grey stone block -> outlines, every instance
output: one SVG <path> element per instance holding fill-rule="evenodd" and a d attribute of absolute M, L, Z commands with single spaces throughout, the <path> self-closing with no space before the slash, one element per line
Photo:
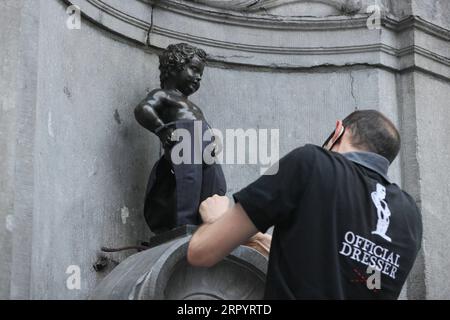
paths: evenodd
<path fill-rule="evenodd" d="M 132 110 L 149 90 L 159 86 L 157 52 L 169 43 L 185 41 L 204 48 L 211 54 L 201 88 L 192 98 L 204 111 L 210 123 L 220 129 L 280 129 L 280 156 L 305 143 L 321 143 L 332 129 L 334 122 L 357 108 L 374 108 L 386 113 L 401 129 L 403 139 L 401 156 L 391 167 L 390 177 L 413 195 L 422 210 L 424 222 L 424 245 L 408 284 L 406 294 L 409 299 L 450 297 L 445 280 L 449 266 L 449 188 L 448 151 L 449 124 L 448 113 L 450 65 L 449 47 L 448 0 L 420 1 L 377 1 L 386 7 L 380 30 L 368 30 L 366 26 L 368 15 L 362 11 L 352 16 L 284 17 L 253 12 L 228 11 L 179 0 L 157 1 L 102 0 L 77 0 L 84 13 L 81 30 L 66 29 L 68 0 L 3 0 L 0 5 L 0 66 L 2 73 L 0 80 L 0 168 L 2 175 L 0 187 L 0 272 L 1 298 L 66 299 L 85 299 L 110 270 L 98 273 L 91 267 L 101 255 L 100 246 L 117 247 L 136 244 L 150 236 L 142 216 L 145 185 L 151 167 L 160 154 L 158 141 L 135 122 Z M 225 165 L 230 195 L 260 176 L 259 165 Z M 81 290 L 68 290 L 66 269 L 72 265 L 80 266 Z M 209 277 L 208 273 L 199 273 L 180 262 L 177 274 Z M 112 260 L 120 262 L 128 258 L 129 252 L 112 254 Z M 324 12 L 326 8 L 299 2 L 303 7 Z M 168 298 L 181 292 L 174 282 Z M 272 9 L 279 13 L 283 5 Z"/>
<path fill-rule="evenodd" d="M 93 291 L 89 298 L 96 300 L 223 300 L 258 300 L 263 298 L 265 282 L 265 274 L 267 270 L 267 258 L 251 248 L 242 246 L 233 251 L 227 258 L 210 268 L 191 267 L 186 259 L 190 236 L 187 235 L 179 239 L 175 239 L 131 256 L 116 267 Z"/>

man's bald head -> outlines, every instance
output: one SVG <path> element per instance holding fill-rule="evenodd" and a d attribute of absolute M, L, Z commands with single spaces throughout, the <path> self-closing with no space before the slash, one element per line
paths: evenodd
<path fill-rule="evenodd" d="M 350 144 L 356 148 L 367 151 L 376 153 L 388 159 L 391 164 L 399 153 L 401 140 L 399 132 L 393 123 L 385 116 L 381 113 L 375 110 L 360 110 L 352 113 L 343 120 L 343 126 L 351 132 Z"/>

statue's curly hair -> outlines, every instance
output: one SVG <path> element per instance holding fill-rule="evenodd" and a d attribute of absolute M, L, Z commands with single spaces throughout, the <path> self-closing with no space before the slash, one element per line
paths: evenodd
<path fill-rule="evenodd" d="M 207 55 L 205 51 L 185 43 L 170 44 L 165 51 L 159 56 L 160 66 L 159 65 L 161 87 L 163 88 L 166 81 L 172 71 L 179 71 L 183 70 L 184 66 L 192 60 L 194 56 L 197 56 L 202 62 L 206 62 Z"/>

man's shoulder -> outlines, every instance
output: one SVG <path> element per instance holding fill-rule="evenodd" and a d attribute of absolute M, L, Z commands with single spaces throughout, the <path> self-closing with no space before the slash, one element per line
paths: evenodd
<path fill-rule="evenodd" d="M 284 166 L 307 173 L 310 175 L 316 170 L 320 167 L 321 172 L 332 172 L 335 167 L 334 162 L 336 161 L 334 156 L 324 149 L 316 145 L 310 144 L 305 144 L 305 145 L 294 149 L 284 156 L 280 161 L 280 166 Z"/>
<path fill-rule="evenodd" d="M 309 161 L 307 160 L 312 160 L 316 151 L 314 150 L 315 146 L 310 144 L 306 144 L 306 145 L 299 147 L 296 148 L 287 153 L 280 161 L 285 163 L 296 162 L 294 163 Z"/>
<path fill-rule="evenodd" d="M 421 247 L 423 227 L 422 216 L 421 211 L 417 203 L 413 197 L 409 193 L 405 191 L 395 184 L 390 184 L 388 188 L 392 197 L 392 192 L 397 193 L 397 196 L 395 197 L 396 201 L 391 200 L 387 198 L 388 203 L 391 205 L 397 205 L 390 209 L 393 210 L 401 210 L 404 214 L 403 216 L 406 222 L 405 224 L 409 229 L 411 235 L 414 235 L 417 243 L 417 250 Z"/>
<path fill-rule="evenodd" d="M 310 156 L 316 153 L 317 153 L 320 148 L 320 147 L 317 146 L 312 144 L 305 144 L 304 146 L 298 147 L 294 149 L 286 155 L 293 157 L 299 157 Z"/>
<path fill-rule="evenodd" d="M 332 153 L 316 145 L 312 144 L 305 144 L 304 146 L 296 148 L 289 153 L 286 157 L 291 157 L 289 158 L 305 161 L 311 161 L 317 163 L 315 164 L 320 164 L 330 162 L 330 163 L 336 160 L 336 158 L 339 154 Z"/>
<path fill-rule="evenodd" d="M 413 197 L 406 191 L 401 188 L 401 187 L 394 183 L 391 183 L 390 185 L 391 189 L 397 190 L 396 191 L 400 194 L 401 194 L 403 198 L 403 202 L 407 204 L 411 207 L 414 208 L 417 214 L 420 215 L 420 211 L 418 207 L 417 203 Z"/>

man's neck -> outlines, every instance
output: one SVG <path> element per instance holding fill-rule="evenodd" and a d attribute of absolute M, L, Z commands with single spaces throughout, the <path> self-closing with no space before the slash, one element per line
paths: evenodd
<path fill-rule="evenodd" d="M 342 144 L 337 147 L 339 148 L 335 148 L 337 149 L 332 151 L 334 151 L 342 154 L 346 153 L 355 152 L 368 152 L 368 151 L 363 149 L 357 148 L 349 144 Z"/>

